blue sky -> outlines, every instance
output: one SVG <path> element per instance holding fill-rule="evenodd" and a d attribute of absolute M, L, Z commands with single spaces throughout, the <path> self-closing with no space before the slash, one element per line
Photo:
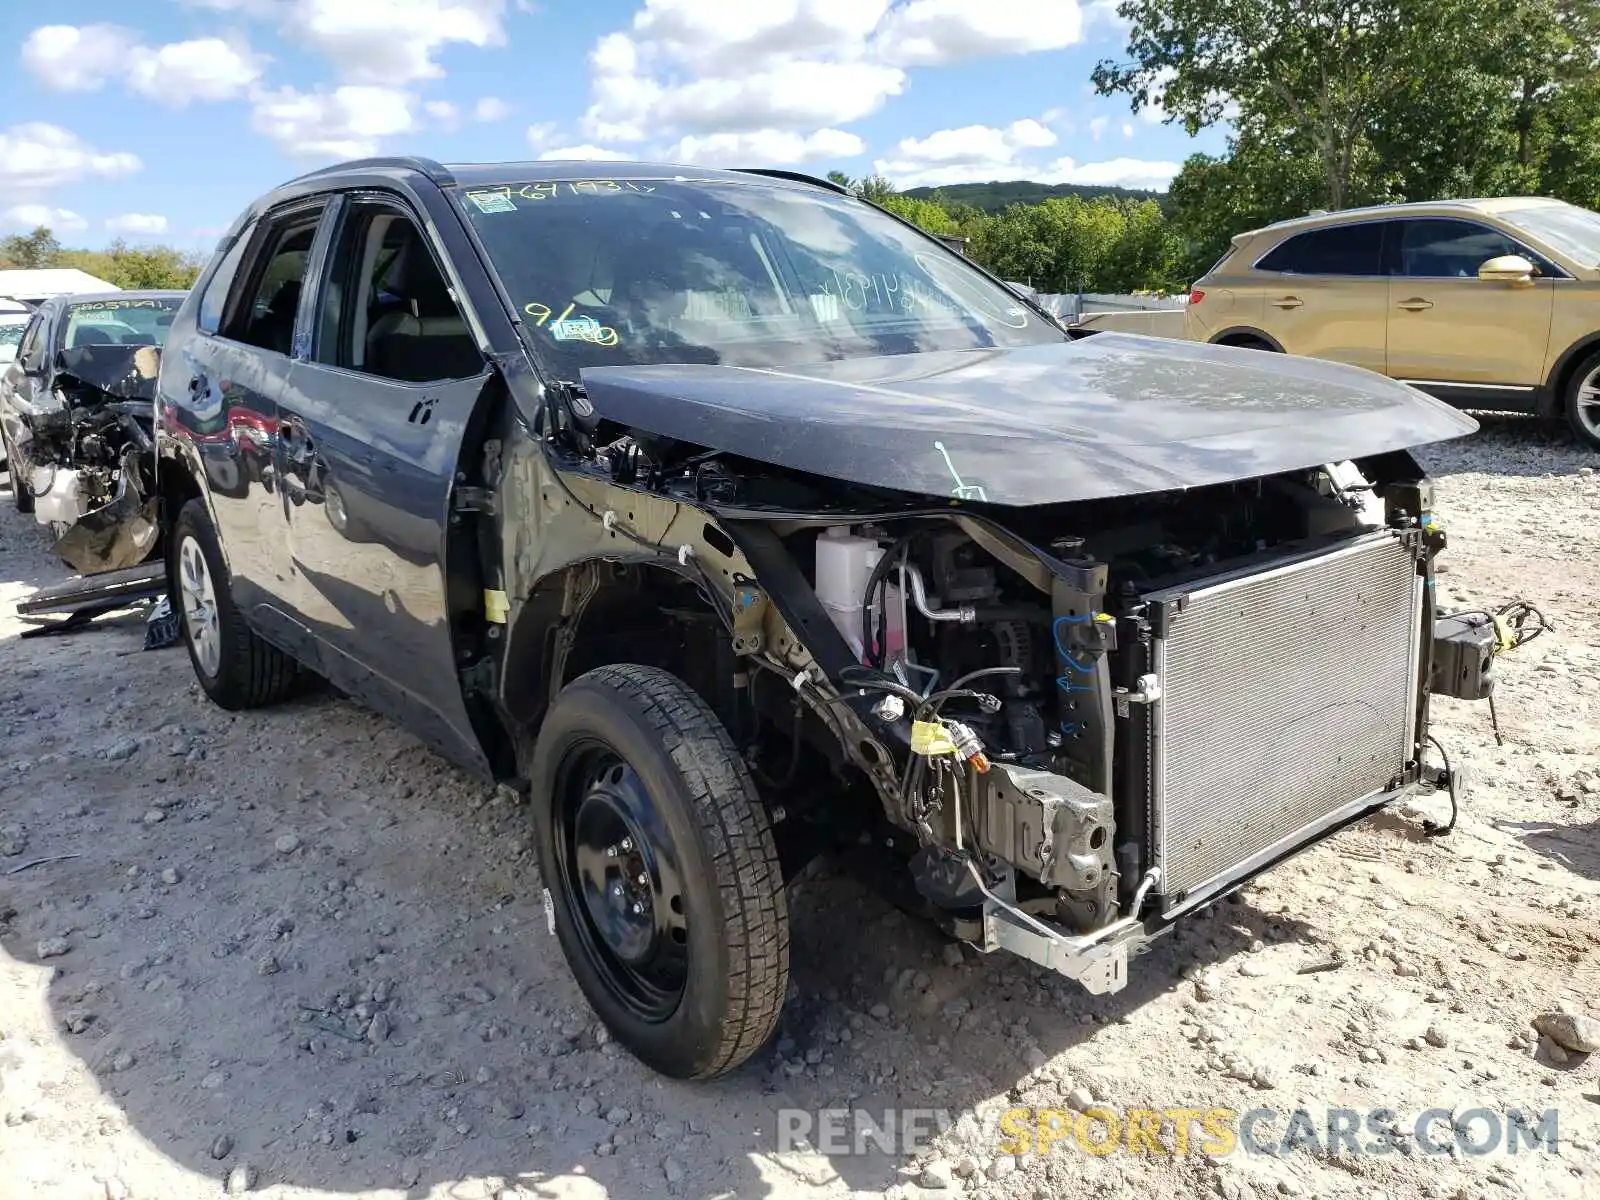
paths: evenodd
<path fill-rule="evenodd" d="M 322 164 L 371 153 L 417 153 L 450 162 L 604 156 L 886 174 L 901 186 L 1009 178 L 1162 187 L 1189 152 L 1222 148 L 1220 130 L 1193 140 L 1152 113 L 1133 115 L 1124 101 L 1095 98 L 1088 79 L 1096 60 L 1121 53 L 1124 39 L 1109 0 L 411 0 L 58 0 L 50 5 L 6 4 L 0 18 L 0 44 L 12 48 L 0 125 L 0 224 L 8 231 L 49 223 L 66 244 L 100 245 L 117 236 L 205 249 L 251 199 L 280 181 Z"/>

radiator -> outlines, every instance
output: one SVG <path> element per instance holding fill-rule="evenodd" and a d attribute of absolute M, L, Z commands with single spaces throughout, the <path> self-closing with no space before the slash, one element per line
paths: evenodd
<path fill-rule="evenodd" d="M 1422 596 L 1415 542 L 1382 530 L 1322 553 L 1243 574 L 1219 576 L 1144 597 L 1155 633 L 1152 663 L 1160 688 L 1147 725 L 1152 850 L 1165 915 L 1187 909 L 1358 811 L 1392 786 L 1414 755 Z"/>

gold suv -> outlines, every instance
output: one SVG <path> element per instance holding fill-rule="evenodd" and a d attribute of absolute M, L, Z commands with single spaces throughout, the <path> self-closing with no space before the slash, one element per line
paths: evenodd
<path fill-rule="evenodd" d="M 1320 357 L 1354 364 L 1403 380 L 1458 406 L 1566 416 L 1579 439 L 1600 450 L 1600 214 L 1559 201 L 1537 198 L 1499 198 L 1385 206 L 1309 216 L 1237 235 L 1228 251 L 1194 287 L 1185 319 L 1189 339 Z"/>

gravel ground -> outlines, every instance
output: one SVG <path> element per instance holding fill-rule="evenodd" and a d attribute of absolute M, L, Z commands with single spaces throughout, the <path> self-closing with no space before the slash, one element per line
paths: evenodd
<path fill-rule="evenodd" d="M 1600 1063 L 1538 1034 L 1532 1019 L 1565 1008 L 1570 1019 L 1544 1025 L 1570 1044 L 1600 1018 L 1600 638 L 1600 461 L 1532 421 L 1490 417 L 1478 436 L 1428 452 L 1451 540 L 1440 592 L 1452 607 L 1533 598 L 1559 628 L 1501 663 L 1504 747 L 1495 747 L 1484 706 L 1438 701 L 1435 730 L 1477 776 L 1454 836 L 1423 839 L 1414 814 L 1388 814 L 1347 830 L 1156 945 L 1119 995 L 1097 999 L 1018 960 L 949 945 L 825 863 L 794 888 L 794 985 L 779 1041 L 731 1079 L 692 1087 L 655 1078 L 606 1040 L 546 932 L 525 810 L 442 762 L 393 725 L 335 696 L 311 695 L 272 711 L 232 717 L 202 699 L 181 650 L 142 653 L 140 617 L 110 617 L 78 635 L 22 640 L 12 603 L 62 575 L 38 526 L 0 504 L 0 1196 L 183 1198 L 247 1190 L 268 1196 L 481 1197 L 961 1195 L 1022 1198 L 1111 1196 L 1556 1197 L 1600 1194 Z M 1423 1109 L 1558 1112 L 1560 1153 L 1321 1155 L 1086 1153 L 1069 1139 L 1048 1155 L 1007 1156 L 993 1124 L 1010 1105 L 1077 1108 L 1274 1108 L 1263 1136 L 1282 1136 L 1290 1109 L 1394 1109 L 1402 1128 Z M 937 1109 L 963 1119 L 915 1157 L 777 1150 L 778 1109 Z"/>

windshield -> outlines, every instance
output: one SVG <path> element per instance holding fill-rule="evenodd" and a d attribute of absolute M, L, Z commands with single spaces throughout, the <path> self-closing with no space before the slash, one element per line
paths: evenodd
<path fill-rule="evenodd" d="M 1504 211 L 1505 219 L 1543 241 L 1551 247 L 1585 266 L 1600 267 L 1600 214 L 1571 204 L 1548 204 Z"/>
<path fill-rule="evenodd" d="M 163 346 L 175 315 L 182 302 L 182 297 L 119 299 L 84 302 L 70 306 L 60 346 L 67 349 L 106 344 Z"/>
<path fill-rule="evenodd" d="M 526 327 L 541 363 L 556 379 L 575 380 L 583 367 L 625 364 L 723 364 L 747 367 L 776 367 L 838 359 L 928 351 L 1019 346 L 1066 340 L 1064 334 L 949 251 L 864 203 L 822 192 L 747 181 L 676 179 L 571 179 L 464 189 L 458 197 Z"/>

